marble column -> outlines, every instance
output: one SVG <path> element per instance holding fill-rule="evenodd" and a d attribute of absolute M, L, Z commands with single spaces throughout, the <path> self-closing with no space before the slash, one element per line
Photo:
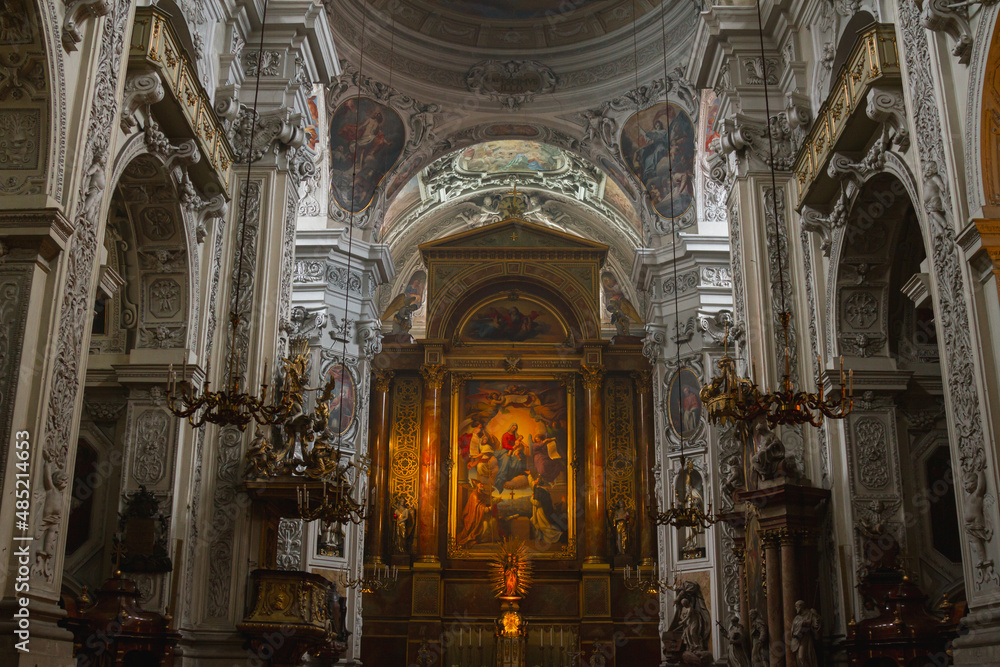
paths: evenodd
<path fill-rule="evenodd" d="M 795 602 L 799 599 L 798 572 L 796 558 L 796 537 L 792 534 L 785 532 L 779 537 L 780 545 L 782 596 L 782 601 L 784 621 L 784 638 L 786 666 L 791 667 L 797 664 L 791 646 L 791 632 L 795 614 Z"/>
<path fill-rule="evenodd" d="M 584 389 L 584 415 L 585 431 L 584 438 L 585 460 L 585 522 L 583 527 L 585 564 L 602 564 L 607 562 L 607 514 L 604 469 L 605 454 L 604 450 L 603 417 L 601 396 L 604 372 L 603 367 L 583 365 L 581 369 Z"/>
<path fill-rule="evenodd" d="M 373 439 L 371 452 L 372 468 L 372 476 L 370 488 L 368 539 L 368 556 L 374 563 L 382 563 L 386 545 L 386 536 L 389 532 L 389 500 L 388 495 L 389 439 L 389 422 L 390 418 L 389 397 L 394 372 L 376 369 L 372 372 L 374 377 L 372 404 L 371 431 Z"/>
<path fill-rule="evenodd" d="M 418 512 L 417 523 L 417 560 L 426 563 L 439 563 L 439 525 L 441 480 L 440 476 L 441 452 L 442 404 L 442 390 L 445 372 L 443 366 L 426 364 L 421 367 L 421 374 L 424 380 L 424 387 L 422 413 Z"/>
<path fill-rule="evenodd" d="M 785 667 L 784 633 L 783 631 L 784 621 L 782 610 L 782 571 L 780 563 L 778 537 L 772 533 L 767 533 L 763 538 L 765 551 L 767 619 L 771 667 Z"/>
<path fill-rule="evenodd" d="M 647 505 L 654 496 L 653 470 L 655 465 L 655 440 L 652 386 L 652 374 L 650 370 L 640 370 L 632 373 L 637 399 L 637 409 L 636 428 L 638 435 L 637 467 L 638 471 L 637 510 L 640 534 L 640 564 L 652 567 L 656 561 L 656 548 L 655 539 L 656 527 L 646 509 Z"/>

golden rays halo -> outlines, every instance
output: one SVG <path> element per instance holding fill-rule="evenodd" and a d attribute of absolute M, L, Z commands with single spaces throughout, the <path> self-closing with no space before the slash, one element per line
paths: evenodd
<path fill-rule="evenodd" d="M 496 597 L 507 600 L 514 600 L 522 598 L 526 595 L 533 581 L 533 570 L 527 546 L 523 541 L 507 538 L 500 544 L 490 561 L 491 573 L 491 581 Z"/>

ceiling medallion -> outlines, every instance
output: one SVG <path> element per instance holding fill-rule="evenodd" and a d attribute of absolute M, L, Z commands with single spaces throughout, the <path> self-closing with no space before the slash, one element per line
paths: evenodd
<path fill-rule="evenodd" d="M 488 59 L 479 62 L 472 66 L 466 75 L 466 84 L 468 91 L 489 97 L 491 101 L 498 102 L 506 111 L 516 111 L 524 104 L 532 101 L 536 95 L 554 92 L 559 79 L 551 68 L 536 60 L 506 60 Z"/>

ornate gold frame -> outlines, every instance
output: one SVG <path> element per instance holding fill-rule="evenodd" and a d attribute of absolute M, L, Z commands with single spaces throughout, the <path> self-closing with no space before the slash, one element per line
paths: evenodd
<path fill-rule="evenodd" d="M 576 484 L 577 463 L 575 449 L 576 444 L 575 401 L 576 373 L 555 374 L 551 373 L 536 374 L 530 373 L 507 374 L 497 373 L 453 373 L 451 385 L 451 441 L 448 459 L 445 464 L 449 471 L 449 499 L 447 545 L 449 558 L 488 560 L 492 554 L 473 553 L 457 546 L 458 522 L 458 475 L 455 469 L 459 456 L 458 432 L 461 412 L 463 407 L 462 394 L 467 381 L 506 381 L 512 384 L 537 381 L 557 381 L 564 385 L 567 414 L 567 475 L 567 543 L 561 550 L 552 552 L 531 552 L 531 558 L 549 560 L 575 560 L 577 556 L 577 530 L 575 513 L 579 511 Z"/>

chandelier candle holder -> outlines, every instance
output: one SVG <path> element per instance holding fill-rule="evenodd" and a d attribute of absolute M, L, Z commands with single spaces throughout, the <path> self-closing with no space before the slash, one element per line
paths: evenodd
<path fill-rule="evenodd" d="M 384 590 L 394 588 L 398 580 L 398 567 L 372 563 L 365 563 L 360 578 L 354 579 L 350 578 L 347 572 L 341 574 L 340 581 L 343 586 L 357 590 L 364 594 L 369 594 Z"/>
<path fill-rule="evenodd" d="M 242 431 L 253 421 L 261 425 L 273 425 L 289 407 L 284 399 L 273 405 L 267 405 L 268 388 L 266 360 L 258 397 L 250 394 L 242 389 L 243 378 L 235 371 L 240 361 L 235 348 L 231 351 L 229 376 L 225 388 L 218 391 L 212 391 L 209 378 L 210 368 L 210 355 L 206 364 L 204 384 L 200 390 L 192 390 L 187 380 L 187 353 L 181 371 L 181 384 L 179 388 L 172 363 L 168 368 L 168 382 L 166 397 L 168 409 L 177 417 L 187 419 L 192 426 L 200 427 L 207 423 L 223 426 L 233 426 Z M 242 318 L 234 313 L 230 316 L 234 332 L 238 328 Z"/>
<path fill-rule="evenodd" d="M 658 578 L 656 566 L 648 567 L 626 565 L 623 570 L 623 582 L 627 590 L 638 590 L 650 595 L 658 595 L 668 590 L 676 590 L 676 584 L 670 584 L 667 580 Z"/>
<path fill-rule="evenodd" d="M 719 374 L 712 378 L 711 382 L 702 388 L 700 396 L 710 422 L 722 426 L 730 424 L 748 423 L 753 421 L 762 414 L 759 398 L 760 393 L 756 386 L 750 379 L 740 376 L 737 370 L 735 359 L 729 354 L 728 347 L 729 328 L 727 323 L 723 341 L 724 353 L 717 363 Z"/>
<path fill-rule="evenodd" d="M 668 525 L 678 528 L 688 528 L 698 530 L 705 530 L 717 521 L 713 514 L 711 504 L 708 505 L 707 512 L 703 509 L 692 491 L 691 475 L 694 470 L 693 461 L 686 461 L 682 455 L 681 462 L 681 470 L 685 477 L 683 492 L 680 486 L 675 484 L 675 501 L 662 512 L 658 510 L 655 497 L 651 498 L 650 511 L 651 519 L 658 525 Z"/>
<path fill-rule="evenodd" d="M 357 525 L 363 522 L 366 517 L 366 501 L 357 502 L 351 495 L 351 487 L 342 476 L 335 485 L 328 486 L 327 482 L 322 482 L 318 505 L 313 499 L 316 483 L 296 487 L 296 497 L 297 517 L 309 522 L 319 519 L 326 522 L 344 525 L 349 523 Z"/>

